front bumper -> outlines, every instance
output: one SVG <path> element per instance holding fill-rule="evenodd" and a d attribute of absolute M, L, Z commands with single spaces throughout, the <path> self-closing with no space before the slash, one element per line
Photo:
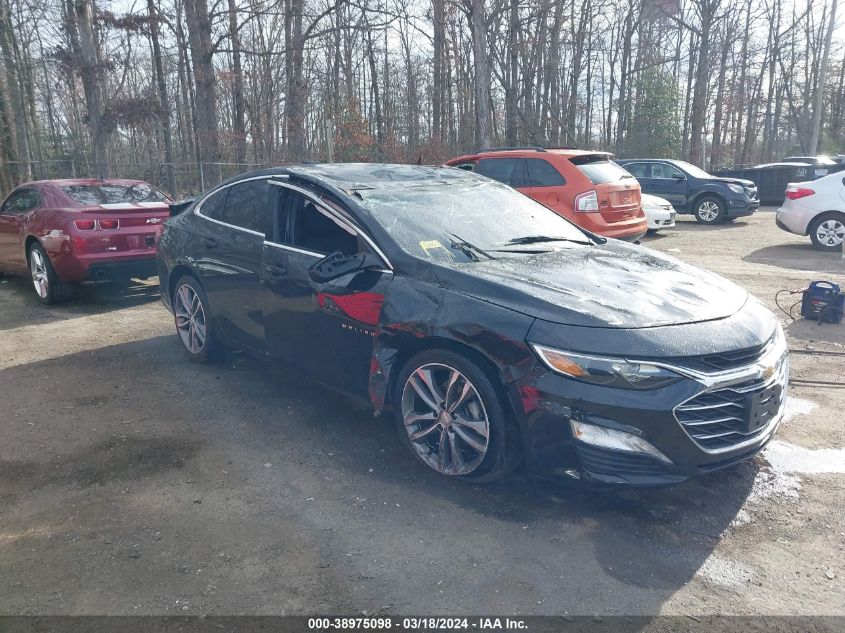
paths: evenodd
<path fill-rule="evenodd" d="M 728 198 L 725 212 L 727 217 L 740 217 L 752 215 L 759 207 L 760 203 L 759 199 L 752 199 L 745 196 L 739 196 Z"/>
<path fill-rule="evenodd" d="M 658 230 L 666 228 L 670 228 L 675 226 L 676 213 L 674 210 L 660 209 L 650 209 L 645 210 L 649 230 Z"/>
<path fill-rule="evenodd" d="M 788 376 L 788 357 L 783 348 L 774 364 L 770 352 L 761 353 L 759 361 L 741 368 L 710 374 L 691 371 L 680 381 L 661 389 L 645 391 L 606 388 L 570 379 L 540 366 L 515 385 L 527 414 L 526 419 L 529 466 L 533 474 L 543 477 L 574 479 L 598 485 L 665 486 L 722 469 L 749 458 L 762 449 L 777 431 L 783 416 Z M 649 443 L 668 459 L 670 463 L 644 452 L 617 450 L 584 442 L 574 437 L 571 424 L 573 420 L 606 429 L 633 434 Z M 770 395 L 766 417 L 746 424 L 745 402 L 751 403 L 759 395 L 759 401 Z M 732 422 L 719 422 L 720 417 L 738 417 Z M 749 404 L 756 412 L 758 404 Z"/>

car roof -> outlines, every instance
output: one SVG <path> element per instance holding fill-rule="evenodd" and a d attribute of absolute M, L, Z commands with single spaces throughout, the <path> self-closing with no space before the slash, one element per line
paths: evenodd
<path fill-rule="evenodd" d="M 73 178 L 71 179 L 54 179 L 33 181 L 21 184 L 21 186 L 44 185 L 51 185 L 59 187 L 71 186 L 110 185 L 108 184 L 125 185 L 150 184 L 145 181 L 137 179 L 107 179 L 85 178 Z"/>
<path fill-rule="evenodd" d="M 293 177 L 348 192 L 365 189 L 388 189 L 400 187 L 417 186 L 438 183 L 446 184 L 459 181 L 479 180 L 479 177 L 469 172 L 448 167 L 420 165 L 376 163 L 329 163 L 325 164 L 305 164 L 264 169 L 246 173 L 230 179 L 220 184 L 231 184 L 242 180 L 263 177 Z"/>
<path fill-rule="evenodd" d="M 613 156 L 612 152 L 600 150 L 590 150 L 570 148 L 554 148 L 532 147 L 523 147 L 487 148 L 453 158 L 448 161 L 450 163 L 461 160 L 470 160 L 481 157 L 487 158 L 491 156 L 502 157 L 538 157 L 544 154 L 551 154 L 567 158 L 588 155 L 603 155 L 609 158 Z"/>

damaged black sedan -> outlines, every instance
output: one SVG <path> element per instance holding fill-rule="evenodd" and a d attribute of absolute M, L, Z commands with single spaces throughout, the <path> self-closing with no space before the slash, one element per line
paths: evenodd
<path fill-rule="evenodd" d="M 408 451 L 425 466 L 445 475 L 475 481 L 497 480 L 523 463 L 530 474 L 572 478 L 603 484 L 662 485 L 723 468 L 757 453 L 774 435 L 783 415 L 789 361 L 783 331 L 774 315 L 732 282 L 651 250 L 589 234 L 514 189 L 474 174 L 451 168 L 364 164 L 290 167 L 249 173 L 220 184 L 167 222 L 159 244 L 158 264 L 163 300 L 174 315 L 176 331 L 190 358 L 211 361 L 228 346 L 273 357 L 340 391 L 369 401 L 376 413 L 392 412 Z"/>

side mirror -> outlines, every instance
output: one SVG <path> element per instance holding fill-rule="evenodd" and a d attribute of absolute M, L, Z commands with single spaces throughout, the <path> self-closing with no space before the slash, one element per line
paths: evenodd
<path fill-rule="evenodd" d="M 370 253 L 365 254 L 345 255 L 339 251 L 329 255 L 315 263 L 309 270 L 309 274 L 312 280 L 319 283 L 327 283 L 353 272 L 382 267 L 380 260 Z"/>
<path fill-rule="evenodd" d="M 678 181 L 682 181 L 686 180 L 686 177 L 682 174 L 676 174 L 672 176 L 672 178 Z"/>

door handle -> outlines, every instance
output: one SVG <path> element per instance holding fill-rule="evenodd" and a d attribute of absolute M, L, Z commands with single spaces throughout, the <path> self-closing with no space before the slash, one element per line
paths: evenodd
<path fill-rule="evenodd" d="M 204 237 L 203 242 L 206 248 L 216 248 L 218 244 L 216 240 L 213 238 L 205 238 Z"/>
<path fill-rule="evenodd" d="M 287 274 L 287 269 L 286 267 L 268 264 L 269 265 L 265 265 L 265 271 L 272 276 L 281 276 Z"/>

